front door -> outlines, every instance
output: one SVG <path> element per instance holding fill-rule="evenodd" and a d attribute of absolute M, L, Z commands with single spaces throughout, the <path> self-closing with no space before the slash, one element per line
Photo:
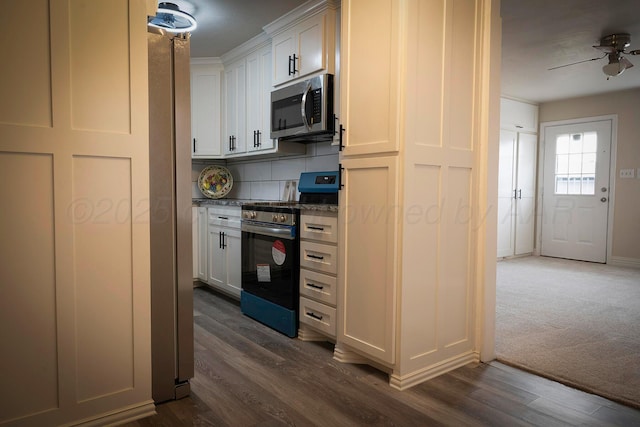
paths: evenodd
<path fill-rule="evenodd" d="M 597 121 L 546 127 L 544 135 L 545 143 L 541 255 L 548 256 L 605 263 L 607 248 L 607 228 L 609 200 L 609 173 L 612 120 Z"/>

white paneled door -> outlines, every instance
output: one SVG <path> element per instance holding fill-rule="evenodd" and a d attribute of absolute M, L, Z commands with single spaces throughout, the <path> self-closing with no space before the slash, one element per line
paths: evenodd
<path fill-rule="evenodd" d="M 542 234 L 541 255 L 603 263 L 606 262 L 607 242 L 607 223 L 610 193 L 609 174 L 612 125 L 611 119 L 598 121 L 546 127 L 544 135 L 545 144 L 543 198 Z"/>

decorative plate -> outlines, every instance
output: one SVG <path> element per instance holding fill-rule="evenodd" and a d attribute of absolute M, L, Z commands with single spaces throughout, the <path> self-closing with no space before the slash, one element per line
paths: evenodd
<path fill-rule="evenodd" d="M 232 188 L 233 184 L 233 178 L 229 170 L 222 166 L 209 166 L 203 169 L 200 174 L 198 180 L 198 185 L 200 190 L 206 197 L 216 199 L 222 198 L 228 194 Z"/>

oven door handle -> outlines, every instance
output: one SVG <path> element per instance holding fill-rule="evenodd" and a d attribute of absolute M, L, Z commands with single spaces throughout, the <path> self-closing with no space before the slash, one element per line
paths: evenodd
<path fill-rule="evenodd" d="M 242 223 L 241 226 L 241 231 L 245 232 L 249 232 L 273 237 L 278 237 L 290 240 L 295 240 L 295 235 L 292 235 L 291 229 L 288 228 L 272 227 L 261 225 L 257 225 Z"/>

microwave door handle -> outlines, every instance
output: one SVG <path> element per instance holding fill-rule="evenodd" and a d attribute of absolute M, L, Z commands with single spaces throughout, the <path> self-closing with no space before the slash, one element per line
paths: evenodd
<path fill-rule="evenodd" d="M 303 94 L 301 102 L 301 113 L 304 126 L 309 130 L 311 130 L 311 127 L 308 122 L 306 115 L 306 108 L 307 96 L 308 94 L 311 90 L 311 85 L 312 84 L 308 83 Z"/>

